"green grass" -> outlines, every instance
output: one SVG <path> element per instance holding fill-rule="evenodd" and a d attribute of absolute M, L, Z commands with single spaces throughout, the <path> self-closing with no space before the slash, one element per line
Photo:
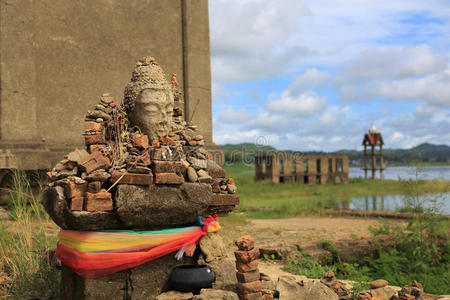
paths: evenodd
<path fill-rule="evenodd" d="M 392 285 L 399 286 L 410 285 L 412 281 L 416 280 L 422 284 L 426 292 L 436 294 L 450 294 L 450 242 L 449 235 L 450 221 L 441 219 L 431 213 L 422 218 L 415 218 L 405 225 L 395 225 L 383 224 L 379 227 L 370 229 L 374 235 L 373 241 L 377 249 L 377 254 L 373 257 L 365 257 L 357 263 L 345 263 L 339 256 L 340 250 L 327 241 L 319 243 L 322 248 L 328 250 L 331 254 L 326 264 L 319 263 L 317 259 L 298 252 L 292 253 L 288 258 L 288 262 L 284 269 L 289 272 L 319 279 L 328 270 L 333 270 L 339 279 L 350 279 L 359 283 L 355 286 L 354 295 L 359 291 L 367 289 L 367 283 L 373 280 L 381 278 L 385 279 Z M 384 239 L 378 239 L 377 235 L 383 235 Z M 386 234 L 390 236 L 390 240 L 385 239 Z"/>
<path fill-rule="evenodd" d="M 227 176 L 234 179 L 238 188 L 238 192 L 241 202 L 237 210 L 246 212 L 249 218 L 280 218 L 289 217 L 306 214 L 316 214 L 327 208 L 338 208 L 342 202 L 349 202 L 351 197 L 379 195 L 402 194 L 411 193 L 410 181 L 378 180 L 351 179 L 348 184 L 335 185 L 330 183 L 321 185 L 285 184 L 277 184 L 270 182 L 254 182 L 254 174 L 248 172 L 254 167 L 242 164 L 233 164 L 224 167 L 227 172 Z M 441 192 L 448 192 L 450 188 L 449 182 L 441 181 L 413 181 L 416 194 L 429 194 Z"/>
<path fill-rule="evenodd" d="M 10 216 L 12 221 L 0 221 L 0 278 L 7 279 L 0 281 L 0 291 L 3 295 L 15 299 L 22 299 L 32 297 L 56 297 L 59 292 L 59 273 L 52 265 L 48 251 L 55 248 L 56 242 L 56 226 L 52 226 L 48 216 L 45 212 L 38 198 L 33 195 L 30 184 L 23 172 L 17 171 L 14 176 L 14 186 L 10 195 Z"/>

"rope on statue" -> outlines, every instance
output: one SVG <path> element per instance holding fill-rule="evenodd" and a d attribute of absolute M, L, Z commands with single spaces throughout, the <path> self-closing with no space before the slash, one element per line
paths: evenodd
<path fill-rule="evenodd" d="M 220 228 L 216 215 L 205 218 L 199 217 L 200 226 L 195 226 L 155 231 L 107 230 L 97 231 L 83 231 L 61 230 L 58 236 L 59 240 L 56 251 L 56 255 L 61 262 L 68 266 L 76 273 L 85 278 L 94 278 L 108 275 L 140 265 L 178 250 L 176 258 L 180 260 L 185 252 L 187 256 L 192 256 L 196 245 L 207 232 L 217 232 Z"/>

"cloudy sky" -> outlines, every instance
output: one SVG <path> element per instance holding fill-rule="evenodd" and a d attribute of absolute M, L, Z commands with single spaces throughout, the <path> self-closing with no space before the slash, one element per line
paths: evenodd
<path fill-rule="evenodd" d="M 210 0 L 210 14 L 214 139 L 217 144 L 249 142 L 272 145 L 279 149 L 304 150 L 318 150 L 359 149 L 363 135 L 373 122 L 380 128 L 387 148 L 408 148 L 424 142 L 450 145 L 450 0 L 262 0 Z"/>

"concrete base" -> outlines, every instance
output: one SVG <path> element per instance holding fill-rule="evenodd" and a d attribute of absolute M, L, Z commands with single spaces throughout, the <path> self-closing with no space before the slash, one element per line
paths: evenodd
<path fill-rule="evenodd" d="M 172 269 L 176 266 L 185 263 L 192 263 L 191 258 L 184 258 L 178 262 L 174 257 L 175 252 L 165 256 L 137 267 L 99 278 L 87 279 L 81 277 L 75 273 L 68 267 L 63 264 L 61 275 L 61 299 L 70 300 L 86 300 L 90 299 L 101 300 L 103 299 L 108 300 L 155 299 L 156 296 L 168 289 L 167 283 Z"/>

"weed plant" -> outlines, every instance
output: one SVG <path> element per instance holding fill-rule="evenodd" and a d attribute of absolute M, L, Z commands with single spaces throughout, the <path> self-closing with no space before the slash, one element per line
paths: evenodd
<path fill-rule="evenodd" d="M 56 229 L 51 229 L 49 220 L 38 198 L 33 195 L 30 183 L 23 171 L 16 171 L 13 176 L 13 187 L 9 196 L 10 205 L 9 210 L 10 216 L 13 221 L 9 221 L 0 223 L 0 274 L 7 278 L 0 285 L 0 289 L 9 298 L 17 299 L 43 297 L 56 298 L 59 288 L 59 273 L 52 265 L 49 250 L 54 248 L 56 244 Z"/>
<path fill-rule="evenodd" d="M 376 228 L 371 228 L 378 254 L 374 257 L 366 257 L 358 263 L 345 263 L 339 257 L 339 249 L 335 248 L 328 242 L 321 242 L 321 247 L 333 253 L 328 260 L 328 265 L 322 266 L 317 259 L 302 255 L 289 259 L 285 269 L 291 273 L 309 276 L 316 278 L 322 277 L 327 270 L 334 270 L 339 278 L 350 279 L 356 281 L 352 294 L 356 296 L 359 291 L 368 289 L 368 282 L 380 278 L 388 280 L 390 284 L 399 286 L 410 285 L 414 279 L 423 284 L 425 292 L 436 294 L 450 294 L 450 249 L 449 234 L 450 222 L 432 213 L 427 212 L 423 218 L 418 216 L 405 225 L 390 225 L 386 223 Z M 387 234 L 392 239 L 386 239 Z"/>

